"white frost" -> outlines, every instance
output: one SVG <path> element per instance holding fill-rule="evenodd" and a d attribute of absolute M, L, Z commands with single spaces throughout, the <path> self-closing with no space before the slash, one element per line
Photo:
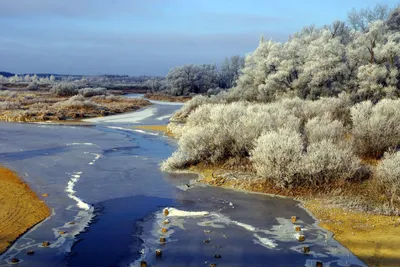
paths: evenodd
<path fill-rule="evenodd" d="M 168 208 L 169 213 L 168 216 L 175 217 L 201 217 L 209 215 L 210 213 L 206 211 L 197 211 L 199 212 L 191 211 L 185 211 L 174 208 Z"/>
<path fill-rule="evenodd" d="M 254 237 L 258 239 L 253 241 L 255 242 L 255 243 L 265 247 L 268 248 L 273 248 L 277 247 L 277 244 L 275 243 L 271 240 L 265 237 L 262 237 L 257 234 L 254 234 Z"/>

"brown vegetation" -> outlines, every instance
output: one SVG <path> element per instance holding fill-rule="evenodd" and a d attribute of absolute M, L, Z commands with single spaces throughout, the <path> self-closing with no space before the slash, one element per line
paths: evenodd
<path fill-rule="evenodd" d="M 151 104 L 149 101 L 141 99 L 131 99 L 118 96 L 109 95 L 105 95 L 89 97 L 84 97 L 80 95 L 69 97 L 58 96 L 47 91 L 31 91 L 7 90 L 0 92 L 0 120 L 5 121 L 31 122 L 44 121 L 54 121 L 77 120 L 84 118 L 112 115 L 136 110 L 140 108 Z"/>
<path fill-rule="evenodd" d="M 192 99 L 192 97 L 188 96 L 174 96 L 166 94 L 160 93 L 148 93 L 143 96 L 146 98 L 152 100 L 170 102 L 181 102 L 183 103 L 188 101 Z"/>
<path fill-rule="evenodd" d="M 7 168 L 0 167 L 0 236 L 0 253 L 4 252 L 12 243 L 16 239 L 30 228 L 50 215 L 50 211 L 44 202 L 39 199 L 35 193 L 31 190 L 27 184 L 20 180 L 16 174 Z"/>

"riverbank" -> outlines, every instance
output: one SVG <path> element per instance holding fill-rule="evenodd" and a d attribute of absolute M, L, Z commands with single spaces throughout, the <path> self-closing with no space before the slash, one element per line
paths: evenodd
<path fill-rule="evenodd" d="M 208 185 L 221 187 L 250 192 L 267 193 L 271 195 L 276 195 L 290 197 L 298 199 L 306 209 L 310 211 L 318 220 L 321 227 L 330 231 L 334 234 L 334 238 L 347 248 L 369 266 L 384 267 L 393 267 L 400 266 L 400 257 L 398 254 L 398 248 L 400 245 L 400 217 L 379 215 L 357 210 L 357 204 L 353 209 L 348 205 L 344 205 L 338 204 L 338 201 L 332 201 L 335 197 L 328 194 L 313 194 L 309 189 L 303 188 L 295 191 L 291 190 L 283 190 L 265 182 L 265 180 L 257 178 L 250 174 L 243 172 L 227 170 L 216 166 L 202 166 L 201 164 L 196 166 L 190 166 L 187 171 L 200 174 L 199 181 Z M 142 129 L 162 131 L 170 135 L 166 126 L 142 126 Z M 361 184 L 350 189 L 367 193 L 372 185 Z M 351 201 L 344 198 L 342 202 Z"/>
<path fill-rule="evenodd" d="M 40 200 L 38 196 L 30 189 L 28 185 L 21 180 L 14 172 L 4 167 L 0 167 L 0 249 L 0 254 L 4 252 L 15 240 L 29 229 L 46 218 L 50 215 L 50 210 L 47 206 L 44 201 Z"/>
<path fill-rule="evenodd" d="M 358 211 L 356 205 L 352 208 L 348 207 L 353 200 L 344 198 L 346 199 L 339 201 L 335 201 L 337 196 L 324 195 L 324 193 L 313 194 L 309 189 L 289 190 L 282 190 L 262 180 L 248 174 L 224 170 L 217 167 L 205 167 L 200 165 L 188 167 L 188 171 L 200 174 L 200 181 L 208 185 L 221 187 L 249 192 L 265 193 L 271 195 L 290 197 L 299 200 L 305 208 L 311 212 L 319 221 L 319 226 L 333 233 L 335 239 L 347 248 L 361 260 L 369 266 L 378 267 L 395 267 L 400 266 L 400 257 L 398 253 L 398 249 L 400 245 L 400 216 L 389 216 L 374 214 L 368 212 Z M 348 203 L 342 203 L 348 201 Z"/>
<path fill-rule="evenodd" d="M 112 95 L 103 95 L 88 97 L 78 95 L 70 97 L 58 96 L 48 91 L 38 91 L 6 90 L 0 92 L 0 121 L 17 122 L 32 122 L 55 121 L 78 121 L 84 118 L 91 118 L 103 116 L 107 116 L 134 111 L 146 106 L 151 105 L 150 101 L 142 99 L 135 99 Z"/>

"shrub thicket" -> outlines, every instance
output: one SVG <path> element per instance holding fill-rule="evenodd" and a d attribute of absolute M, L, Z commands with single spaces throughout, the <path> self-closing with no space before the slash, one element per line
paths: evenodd
<path fill-rule="evenodd" d="M 98 88 L 85 88 L 81 89 L 78 91 L 80 95 L 83 95 L 85 97 L 89 97 L 101 95 L 107 95 L 107 89 L 105 88 L 100 87 Z"/>
<path fill-rule="evenodd" d="M 351 108 L 352 126 L 352 134 L 354 141 L 354 149 L 360 156 L 377 157 L 381 156 L 384 152 L 390 148 L 395 148 L 400 145 L 400 100 L 395 100 L 383 99 L 375 105 L 370 101 L 366 101 L 358 104 Z"/>
<path fill-rule="evenodd" d="M 392 206 L 395 199 L 399 197 L 400 191 L 400 151 L 397 152 L 391 151 L 385 153 L 383 159 L 377 167 L 375 176 L 378 182 L 378 183 L 391 198 L 391 202 Z"/>
<path fill-rule="evenodd" d="M 367 100 L 352 107 L 345 98 L 325 98 L 318 100 L 284 99 L 276 102 L 264 104 L 245 102 L 236 102 L 228 104 L 203 104 L 193 109 L 189 103 L 190 111 L 185 124 L 175 124 L 172 131 L 179 136 L 179 149 L 161 166 L 165 171 L 201 162 L 216 164 L 223 164 L 231 159 L 239 160 L 245 164 L 249 162 L 259 175 L 274 180 L 278 186 L 321 185 L 338 180 L 348 180 L 355 176 L 360 167 L 359 156 L 372 155 L 400 145 L 400 100 L 383 100 L 374 105 Z"/>
<path fill-rule="evenodd" d="M 52 89 L 51 87 L 51 92 L 59 96 L 72 96 L 78 94 L 78 85 L 72 82 L 61 82 L 53 85 Z"/>

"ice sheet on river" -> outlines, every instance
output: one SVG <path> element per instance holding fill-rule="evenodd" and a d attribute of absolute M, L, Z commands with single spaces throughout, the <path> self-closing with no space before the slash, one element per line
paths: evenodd
<path fill-rule="evenodd" d="M 99 123 L 125 123 L 123 124 L 130 123 L 138 123 L 141 121 L 154 115 L 156 111 L 156 108 L 150 107 L 151 108 L 146 108 L 142 110 L 129 113 L 126 113 L 122 114 L 103 117 L 92 118 L 88 119 L 87 119 L 82 120 L 86 122 Z"/>

